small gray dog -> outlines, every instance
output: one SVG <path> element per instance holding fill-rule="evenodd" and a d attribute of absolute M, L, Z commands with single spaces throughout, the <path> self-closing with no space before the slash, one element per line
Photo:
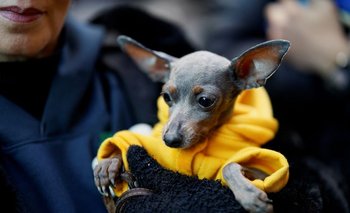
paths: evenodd
<path fill-rule="evenodd" d="M 185 149 L 193 146 L 230 118 L 236 97 L 244 90 L 264 86 L 266 81 L 277 69 L 290 46 L 289 42 L 284 40 L 274 40 L 265 42 L 251 48 L 231 61 L 219 55 L 206 51 L 198 51 L 184 56 L 178 59 L 165 53 L 152 50 L 145 47 L 136 41 L 126 36 L 119 36 L 118 41 L 123 50 L 134 60 L 137 65 L 155 81 L 160 81 L 164 83 L 162 91 L 163 98 L 169 107 L 169 119 L 163 130 L 163 139 L 166 145 L 173 148 Z M 247 210 L 251 212 L 273 212 L 273 207 L 265 192 L 257 188 L 246 178 L 247 176 L 260 179 L 264 179 L 267 175 L 258 169 L 247 168 L 236 163 L 230 163 L 223 170 L 223 175 L 229 187 L 233 192 L 237 200 Z M 94 173 L 95 177 L 100 177 L 96 184 L 99 189 L 108 189 L 109 184 L 114 182 L 120 172 L 122 162 L 121 155 L 100 162 L 95 168 Z M 100 174 L 110 172 L 110 174 Z"/>

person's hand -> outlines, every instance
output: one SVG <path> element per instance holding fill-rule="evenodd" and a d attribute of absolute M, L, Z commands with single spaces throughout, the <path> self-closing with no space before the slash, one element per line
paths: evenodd
<path fill-rule="evenodd" d="M 286 58 L 287 60 L 300 70 L 314 72 L 324 78 L 329 77 L 336 68 L 337 62 L 342 62 L 337 60 L 346 60 L 346 58 L 341 58 L 348 54 L 348 44 L 345 34 L 342 30 L 336 8 L 330 0 L 312 0 L 306 5 L 302 5 L 295 0 L 280 0 L 279 2 L 269 4 L 266 8 L 265 12 L 268 24 L 267 33 L 267 38 L 272 39 L 282 38 L 291 41 L 291 48 Z"/>

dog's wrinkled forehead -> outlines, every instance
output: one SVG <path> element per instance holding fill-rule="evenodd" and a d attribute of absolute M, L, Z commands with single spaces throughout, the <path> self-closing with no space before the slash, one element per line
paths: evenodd
<path fill-rule="evenodd" d="M 221 75 L 226 72 L 230 65 L 230 61 L 224 57 L 207 51 L 199 51 L 192 53 L 185 56 L 176 61 L 170 74 L 170 78 L 173 82 L 178 81 L 190 81 L 197 82 L 200 78 L 203 83 L 203 79 L 207 79 L 207 81 L 214 80 L 217 75 Z"/>

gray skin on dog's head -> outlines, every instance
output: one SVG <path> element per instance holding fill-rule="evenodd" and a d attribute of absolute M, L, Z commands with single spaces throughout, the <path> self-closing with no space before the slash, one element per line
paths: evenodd
<path fill-rule="evenodd" d="M 125 36 L 119 36 L 118 41 L 123 50 L 134 60 L 136 64 L 154 80 L 164 82 L 162 93 L 163 97 L 169 108 L 169 119 L 163 130 L 163 139 L 167 146 L 175 148 L 189 148 L 201 141 L 225 121 L 231 117 L 233 110 L 234 103 L 238 94 L 243 90 L 263 86 L 268 78 L 275 72 L 289 48 L 289 42 L 284 40 L 275 40 L 259 44 L 249 49 L 231 61 L 219 55 L 206 51 L 198 51 L 184 56 L 178 59 L 162 52 L 158 52 L 147 48 L 130 38 Z"/>
<path fill-rule="evenodd" d="M 163 131 L 163 139 L 168 146 L 186 148 L 190 147 L 200 141 L 210 133 L 214 129 L 225 121 L 231 114 L 235 97 L 240 91 L 232 82 L 232 77 L 229 72 L 230 60 L 210 52 L 202 51 L 198 51 L 183 57 L 176 61 L 172 66 L 169 79 L 163 87 L 162 93 L 169 107 L 169 120 Z"/>

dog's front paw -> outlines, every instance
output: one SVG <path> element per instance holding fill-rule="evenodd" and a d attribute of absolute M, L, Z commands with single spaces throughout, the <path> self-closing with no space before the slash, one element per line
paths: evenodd
<path fill-rule="evenodd" d="M 252 184 L 242 173 L 242 166 L 235 163 L 231 163 L 224 167 L 223 172 L 224 177 L 229 187 L 234 194 L 237 201 L 241 204 L 243 208 L 249 212 L 260 213 L 273 213 L 273 208 L 272 201 L 268 197 L 266 193 Z"/>
<path fill-rule="evenodd" d="M 236 193 L 237 192 L 234 193 L 237 201 L 241 204 L 243 208 L 249 212 L 260 213 L 272 213 L 273 209 L 272 200 L 270 200 L 265 192 L 255 187 L 250 187 L 252 188 L 247 188 L 243 190 Z"/>
<path fill-rule="evenodd" d="M 115 182 L 121 171 L 122 161 L 121 156 L 117 156 L 112 158 L 104 159 L 98 162 L 98 163 L 93 169 L 94 177 L 94 181 L 97 188 L 102 195 L 107 196 L 114 196 L 113 186 L 115 186 Z"/>

